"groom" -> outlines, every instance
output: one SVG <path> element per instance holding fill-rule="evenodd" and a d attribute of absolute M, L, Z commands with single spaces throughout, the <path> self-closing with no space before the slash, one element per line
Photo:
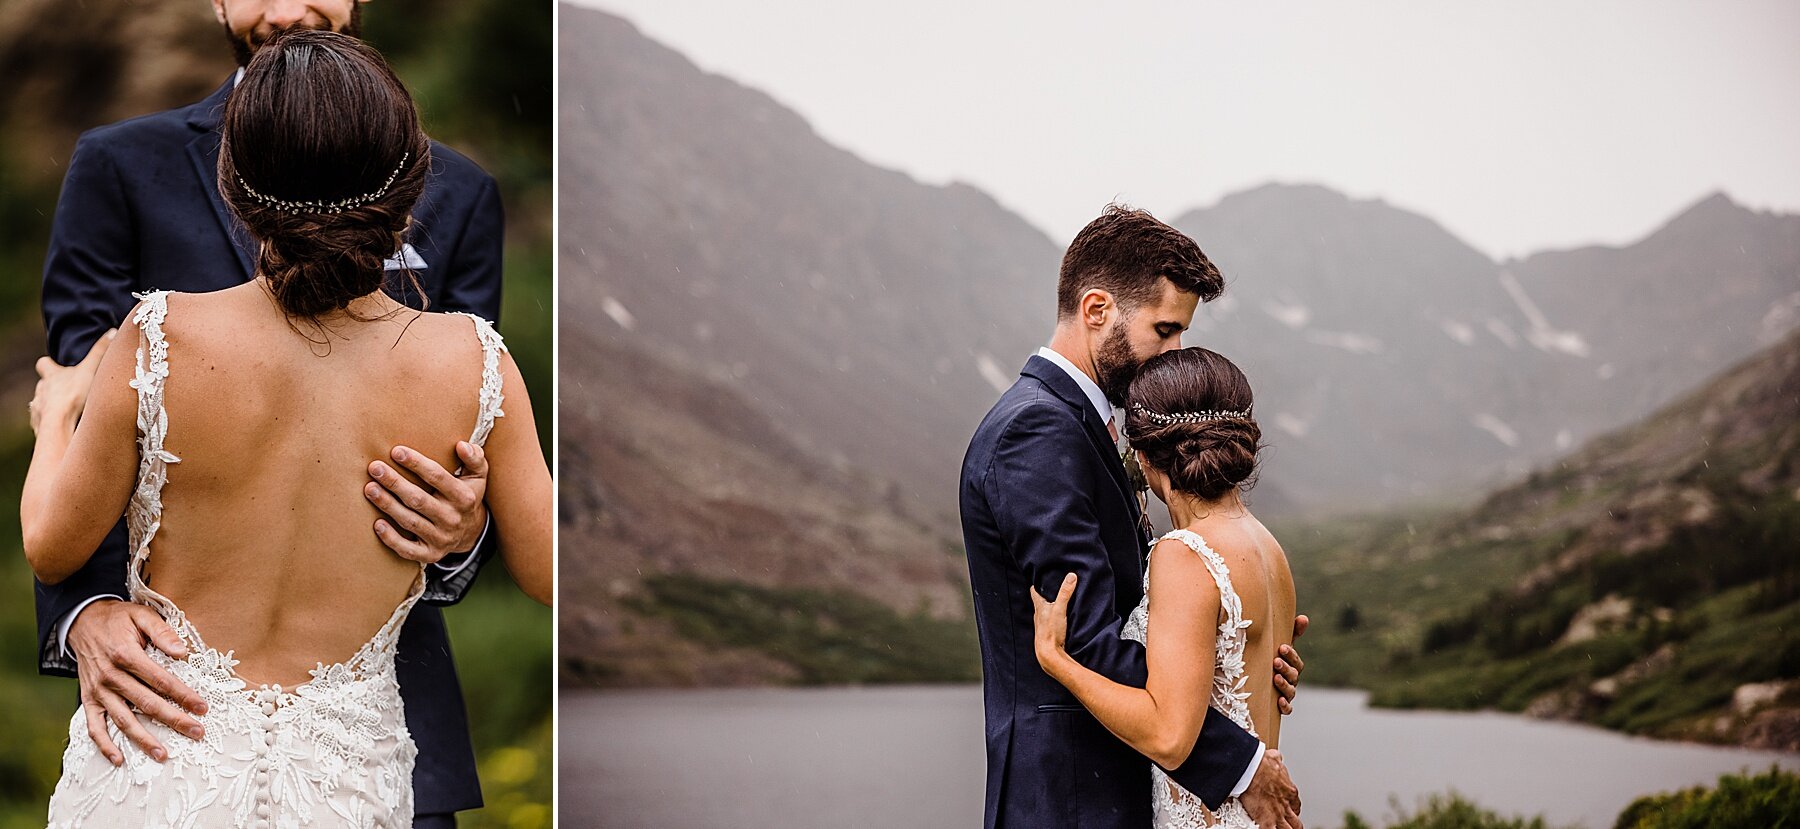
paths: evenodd
<path fill-rule="evenodd" d="M 1152 356 L 1178 348 L 1199 301 L 1217 298 L 1225 288 L 1220 274 L 1191 239 L 1145 212 L 1113 205 L 1075 237 L 1064 257 L 1058 284 L 1058 323 L 1049 348 L 1040 349 L 978 427 L 967 452 L 961 474 L 960 507 L 983 661 L 987 756 L 985 819 L 987 829 L 1055 827 L 1148 827 L 1152 821 L 1150 761 L 1107 732 L 1068 691 L 1041 670 L 1033 652 L 1031 588 L 1051 599 L 1066 573 L 1080 575 L 1068 621 L 1068 652 L 1086 666 L 1121 683 L 1143 686 L 1147 672 L 1143 647 L 1122 637 L 1122 620 L 1139 604 L 1149 534 L 1139 501 L 1116 448 L 1121 419 L 1114 417 L 1139 366 Z M 1235 795 L 1262 827 L 1300 827 L 1298 795 L 1279 756 L 1217 710 L 1210 709 L 1190 758 L 1169 776 L 1213 808 Z M 1298 678 L 1299 654 L 1284 649 L 1275 682 L 1287 712 Z"/>
<path fill-rule="evenodd" d="M 235 76 L 200 103 L 105 126 L 83 134 L 71 157 L 55 213 L 42 293 L 50 353 L 57 362 L 71 366 L 134 305 L 132 293 L 156 288 L 200 293 L 239 285 L 253 277 L 254 242 L 221 200 L 216 178 L 221 110 L 236 81 Z M 36 585 L 41 673 L 79 677 L 91 737 L 109 757 L 120 757 L 103 727 L 105 712 L 137 709 L 181 732 L 196 734 L 201 700 L 145 657 L 146 641 L 176 652 L 180 641 L 154 611 L 120 600 L 125 595 L 126 531 L 122 521 L 85 567 L 59 585 Z M 433 141 L 431 175 L 413 216 L 407 243 L 388 264 L 389 271 L 407 267 L 416 274 L 433 310 L 466 311 L 497 320 L 501 290 L 502 216 L 495 181 L 469 159 Z M 365 495 L 412 537 L 380 536 L 402 556 L 430 562 L 424 602 L 441 606 L 458 602 L 496 546 L 486 542 L 485 460 L 474 447 L 458 448 L 467 473 L 459 479 L 414 451 L 396 446 L 392 462 L 374 461 Z M 402 631 L 397 659 L 407 724 L 419 749 L 414 776 L 416 827 L 455 826 L 455 812 L 483 805 L 463 701 L 440 608 L 422 603 L 412 611 Z M 357 34 L 361 0 L 211 0 L 242 67 L 276 31 L 301 26 Z M 128 714 L 111 719 L 148 753 L 155 740 Z M 396 473 L 396 467 L 408 468 L 431 488 L 421 488 Z M 421 298 L 409 290 L 395 297 L 417 307 Z"/>

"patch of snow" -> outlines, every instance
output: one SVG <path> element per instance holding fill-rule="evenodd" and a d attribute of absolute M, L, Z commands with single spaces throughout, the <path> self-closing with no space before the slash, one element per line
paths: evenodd
<path fill-rule="evenodd" d="M 1439 325 L 1446 335 L 1460 344 L 1466 346 L 1473 345 L 1476 335 L 1475 329 L 1468 324 L 1452 320 L 1441 320 Z"/>
<path fill-rule="evenodd" d="M 1013 379 L 1000 365 L 997 360 L 986 352 L 977 353 L 976 366 L 979 374 L 986 381 L 999 393 L 1003 393 L 1012 385 Z"/>
<path fill-rule="evenodd" d="M 1292 329 L 1298 330 L 1306 326 L 1312 317 L 1311 311 L 1303 305 L 1297 303 L 1285 304 L 1269 301 L 1262 304 L 1262 310 L 1272 318 Z"/>
<path fill-rule="evenodd" d="M 1498 418 L 1483 412 L 1472 419 L 1473 425 L 1487 431 L 1507 447 L 1517 447 L 1519 443 L 1518 432 Z"/>
<path fill-rule="evenodd" d="M 635 330 L 635 317 L 615 297 L 607 296 L 602 299 L 601 308 L 612 320 L 622 328 L 628 331 Z"/>
<path fill-rule="evenodd" d="M 1800 324 L 1800 292 L 1796 292 L 1775 302 L 1767 311 L 1761 321 L 1760 344 L 1769 345 L 1778 341 L 1789 331 Z"/>
<path fill-rule="evenodd" d="M 1273 423 L 1278 429 L 1296 438 L 1305 438 L 1310 428 L 1310 423 L 1296 416 L 1286 412 L 1279 412 L 1274 416 Z"/>
<path fill-rule="evenodd" d="M 1529 342 L 1540 350 L 1548 352 L 1560 352 L 1581 358 L 1588 357 L 1590 349 L 1578 332 L 1557 330 L 1551 326 L 1547 317 L 1525 293 L 1523 288 L 1509 270 L 1502 269 L 1498 275 L 1502 286 L 1513 299 L 1530 324 L 1526 337 Z"/>
<path fill-rule="evenodd" d="M 1307 341 L 1317 344 L 1332 347 L 1359 354 L 1380 354 L 1383 350 L 1383 345 L 1379 340 L 1371 336 L 1352 332 L 1339 332 L 1311 331 L 1306 334 Z"/>

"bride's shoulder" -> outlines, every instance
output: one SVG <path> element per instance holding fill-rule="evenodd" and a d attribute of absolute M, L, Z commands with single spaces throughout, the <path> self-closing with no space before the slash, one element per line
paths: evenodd
<path fill-rule="evenodd" d="M 1204 537 L 1189 530 L 1176 530 L 1162 537 L 1152 548 L 1149 565 L 1159 577 L 1172 573 L 1179 579 L 1191 578 L 1197 581 L 1211 582 L 1209 556 L 1212 552 L 1209 544 Z"/>
<path fill-rule="evenodd" d="M 408 335 L 417 335 L 428 345 L 438 348 L 464 348 L 479 351 L 485 330 L 492 330 L 492 323 L 477 315 L 463 312 L 449 311 L 428 311 L 417 314 L 409 327 Z"/>

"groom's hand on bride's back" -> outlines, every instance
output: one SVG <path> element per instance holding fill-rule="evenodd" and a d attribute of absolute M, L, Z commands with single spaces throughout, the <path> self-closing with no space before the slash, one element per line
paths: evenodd
<path fill-rule="evenodd" d="M 1266 748 L 1263 759 L 1248 787 L 1239 798 L 1247 813 L 1260 829 L 1304 829 L 1300 817 L 1301 803 L 1297 788 L 1292 781 L 1279 750 Z"/>
<path fill-rule="evenodd" d="M 1300 674 L 1304 667 L 1304 663 L 1297 650 L 1292 645 L 1281 645 L 1274 666 L 1275 671 L 1274 686 L 1278 694 L 1278 709 L 1282 715 L 1293 714 L 1293 702 L 1296 695 Z M 1294 625 L 1294 638 L 1296 642 L 1309 626 L 1310 618 L 1304 615 L 1298 615 Z"/>
<path fill-rule="evenodd" d="M 205 700 L 150 659 L 145 648 L 152 644 L 170 657 L 185 658 L 189 650 L 157 612 L 146 606 L 114 599 L 100 599 L 83 608 L 70 626 L 66 644 L 76 661 L 82 709 L 90 738 L 114 766 L 123 763 L 123 755 L 110 736 L 105 721 L 110 718 L 133 743 L 160 763 L 167 755 L 165 749 L 132 712 L 133 708 L 191 738 L 200 739 L 204 733 L 201 725 L 191 714 L 205 714 Z"/>
<path fill-rule="evenodd" d="M 488 462 L 481 448 L 466 441 L 459 441 L 455 450 L 463 469 L 455 475 L 433 460 L 406 446 L 395 446 L 391 451 L 391 460 L 413 473 L 424 486 L 414 483 L 385 461 L 372 461 L 368 470 L 373 481 L 365 486 L 365 496 L 388 517 L 375 521 L 374 530 L 378 538 L 398 555 L 411 560 L 435 564 L 446 556 L 472 551 L 479 541 L 487 522 L 486 497 Z"/>

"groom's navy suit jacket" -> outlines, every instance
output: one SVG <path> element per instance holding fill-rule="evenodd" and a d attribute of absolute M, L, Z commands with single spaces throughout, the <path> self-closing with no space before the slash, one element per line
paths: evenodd
<path fill-rule="evenodd" d="M 1148 827 L 1151 821 L 1150 761 L 1110 734 L 1066 689 L 1042 671 L 1034 656 L 1031 588 L 1052 599 L 1066 573 L 1077 573 L 1080 581 L 1070 604 L 1067 648 L 1079 662 L 1117 682 L 1143 687 L 1147 674 L 1143 647 L 1121 637 L 1122 622 L 1142 599 L 1142 573 L 1150 541 L 1140 523 L 1141 511 L 1105 424 L 1075 381 L 1054 363 L 1035 355 L 977 428 L 961 473 L 960 509 L 983 661 L 987 759 L 985 826 L 990 829 L 1056 827 Z M 1190 758 L 1170 776 L 1215 809 L 1228 795 L 1252 759 L 1259 741 L 1211 708 Z"/>
<path fill-rule="evenodd" d="M 220 119 L 233 82 L 229 81 L 202 102 L 97 128 L 82 135 L 72 155 L 56 209 L 45 268 L 42 298 L 51 356 L 64 365 L 76 363 L 102 333 L 118 325 L 135 303 L 132 292 L 156 289 L 203 293 L 245 283 L 253 274 L 255 243 L 224 203 L 216 186 Z M 467 311 L 497 321 L 501 294 L 502 213 L 494 180 L 470 160 L 433 141 L 431 173 L 407 238 L 415 253 L 412 263 L 434 310 Z M 480 807 L 482 803 L 464 707 L 440 608 L 420 603 L 403 627 L 397 660 L 407 725 L 419 749 L 414 778 L 416 813 L 427 816 Z M 83 569 L 58 585 L 36 585 L 41 672 L 72 677 L 75 666 L 58 643 L 56 624 L 84 601 L 99 594 L 126 595 L 127 534 L 122 521 Z M 424 601 L 447 605 L 459 600 L 496 546 L 489 541 L 453 578 L 432 566 Z M 417 292 L 394 295 L 417 306 Z"/>

